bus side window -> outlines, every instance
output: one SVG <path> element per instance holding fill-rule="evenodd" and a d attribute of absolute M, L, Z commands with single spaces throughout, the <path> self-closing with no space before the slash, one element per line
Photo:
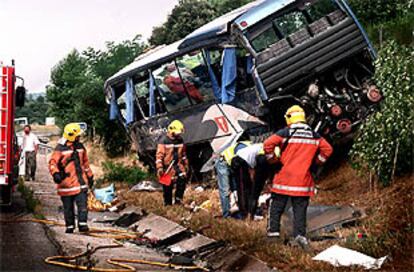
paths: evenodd
<path fill-rule="evenodd" d="M 288 13 L 281 16 L 275 19 L 274 21 L 279 28 L 282 32 L 284 36 L 288 36 L 301 29 L 305 27 L 306 27 L 307 23 L 305 16 L 299 11 L 294 11 L 289 13 Z"/>
<path fill-rule="evenodd" d="M 313 22 L 314 22 L 322 18 L 332 12 L 336 10 L 336 7 L 334 3 L 330 0 L 319 0 L 319 1 L 315 3 L 310 5 L 306 5 L 305 9 L 312 21 Z"/>
<path fill-rule="evenodd" d="M 187 86 L 184 85 L 181 79 L 180 74 L 176 67 L 175 62 L 170 62 L 153 71 L 153 75 L 155 79 L 155 82 L 161 95 L 165 105 L 168 111 L 172 111 L 177 110 L 183 107 L 190 106 L 191 103 L 187 94 Z"/>
<path fill-rule="evenodd" d="M 270 25 L 269 27 L 256 37 L 252 40 L 252 45 L 256 52 L 260 52 L 266 49 L 279 40 L 274 30 Z"/>
<path fill-rule="evenodd" d="M 117 101 L 118 108 L 120 112 L 122 118 L 125 122 L 126 116 L 126 92 L 124 91 L 118 96 L 119 95 L 115 95 L 117 96 L 116 103 Z"/>
<path fill-rule="evenodd" d="M 208 73 L 208 69 L 204 61 L 201 51 L 196 51 L 180 57 L 176 59 L 179 69 L 180 73 L 190 97 L 195 103 L 199 103 L 214 99 L 214 94 L 212 88 L 211 80 Z"/>
<path fill-rule="evenodd" d="M 144 117 L 149 117 L 149 80 L 145 80 L 135 84 L 135 90 L 137 101 L 139 105 L 139 110 L 143 118 Z M 138 116 L 137 120 L 141 119 Z"/>

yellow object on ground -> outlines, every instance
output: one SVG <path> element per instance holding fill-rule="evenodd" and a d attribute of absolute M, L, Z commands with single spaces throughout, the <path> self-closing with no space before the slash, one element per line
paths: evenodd
<path fill-rule="evenodd" d="M 112 207 L 112 203 L 108 203 L 104 204 L 100 201 L 96 199 L 94 194 L 91 192 L 89 192 L 88 195 L 87 207 L 89 211 L 102 212 Z"/>

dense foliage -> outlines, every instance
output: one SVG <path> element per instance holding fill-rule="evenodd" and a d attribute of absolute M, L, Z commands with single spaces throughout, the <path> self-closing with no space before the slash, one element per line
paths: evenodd
<path fill-rule="evenodd" d="M 160 26 L 154 27 L 152 34 L 149 40 L 150 45 L 155 45 L 170 44 L 183 38 L 191 32 L 209 22 L 213 19 L 222 15 L 252 1 L 253 0 L 180 0 L 178 4 L 174 8 L 168 17 L 166 22 Z"/>
<path fill-rule="evenodd" d="M 349 0 L 350 5 L 358 18 L 366 29 L 372 42 L 379 47 L 383 41 L 391 39 L 396 40 L 398 43 L 408 45 L 414 45 L 413 31 L 414 27 L 414 0 Z"/>
<path fill-rule="evenodd" d="M 105 148 L 109 155 L 117 155 L 129 149 L 129 142 L 124 130 L 120 124 L 109 120 L 108 108 L 103 91 L 103 86 L 106 79 L 120 69 L 134 60 L 145 48 L 145 47 L 138 35 L 135 39 L 117 44 L 112 42 L 108 42 L 104 51 L 89 48 L 85 52 L 81 53 L 75 50 L 71 52 L 53 68 L 51 75 L 51 85 L 47 87 L 47 98 L 51 105 L 50 109 L 50 113 L 57 118 L 57 124 L 61 126 L 69 122 L 86 122 L 90 128 L 88 133 L 90 137 L 97 138 L 103 142 Z"/>
<path fill-rule="evenodd" d="M 26 99 L 24 107 L 17 107 L 15 116 L 16 118 L 23 117 L 27 117 L 29 118 L 28 122 L 32 124 L 32 123 L 43 124 L 45 123 L 45 118 L 47 117 L 47 113 L 49 106 L 44 96 L 42 95 L 37 96 L 31 95 L 30 94 L 26 96 Z"/>
<path fill-rule="evenodd" d="M 414 61 L 414 54 L 412 48 L 398 45 L 396 42 L 389 42 L 379 53 L 379 57 L 376 63 L 376 68 L 375 81 L 385 96 L 385 98 L 381 105 L 381 110 L 370 117 L 360 128 L 360 137 L 357 137 L 352 152 L 352 154 L 358 166 L 367 168 L 375 172 L 383 184 L 388 184 L 391 180 L 393 174 L 402 174 L 413 171 L 413 151 L 414 127 L 414 69 L 413 65 Z"/>
<path fill-rule="evenodd" d="M 104 178 L 103 176 L 104 181 L 115 182 L 125 182 L 129 184 L 135 184 L 143 180 L 149 175 L 140 168 L 132 166 L 124 166 L 122 163 L 105 162 L 102 164 L 104 172 Z"/>

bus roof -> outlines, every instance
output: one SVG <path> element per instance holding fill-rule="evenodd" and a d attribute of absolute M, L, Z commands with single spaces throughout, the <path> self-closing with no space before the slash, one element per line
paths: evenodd
<path fill-rule="evenodd" d="M 296 0 L 257 0 L 221 16 L 194 31 L 183 39 L 169 45 L 154 49 L 140 56 L 131 63 L 109 78 L 105 83 L 105 88 L 109 85 L 116 84 L 138 72 L 148 69 L 152 66 L 162 63 L 199 47 L 215 41 L 221 36 L 229 32 L 229 24 L 236 22 L 241 29 L 245 29 Z M 244 21 L 248 24 L 244 28 L 239 24 Z"/>
<path fill-rule="evenodd" d="M 179 49 L 194 45 L 199 42 L 203 41 L 207 39 L 215 38 L 218 36 L 229 32 L 229 24 L 235 21 L 242 30 L 243 30 L 272 14 L 276 11 L 295 1 L 296 0 L 256 0 L 219 17 L 207 24 L 199 28 L 184 38 L 182 44 L 180 44 Z M 244 21 L 248 23 L 245 27 L 241 27 L 240 23 Z"/>
<path fill-rule="evenodd" d="M 148 69 L 154 64 L 161 63 L 165 61 L 174 57 L 180 53 L 178 48 L 179 44 L 183 41 L 181 40 L 166 46 L 157 47 L 149 51 L 143 55 L 138 56 L 133 62 L 123 68 L 115 74 L 108 79 L 105 83 L 105 89 L 109 85 L 116 83 L 133 75 L 138 72 Z"/>

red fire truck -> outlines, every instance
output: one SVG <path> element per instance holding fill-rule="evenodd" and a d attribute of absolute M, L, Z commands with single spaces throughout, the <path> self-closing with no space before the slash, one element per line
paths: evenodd
<path fill-rule="evenodd" d="M 18 163 L 20 155 L 14 128 L 14 123 L 15 107 L 24 105 L 25 89 L 23 85 L 16 87 L 16 79 L 23 80 L 15 75 L 15 69 L 13 60 L 11 66 L 5 66 L 0 60 L 0 205 L 11 205 L 13 187 L 17 184 L 18 172 Z"/>

